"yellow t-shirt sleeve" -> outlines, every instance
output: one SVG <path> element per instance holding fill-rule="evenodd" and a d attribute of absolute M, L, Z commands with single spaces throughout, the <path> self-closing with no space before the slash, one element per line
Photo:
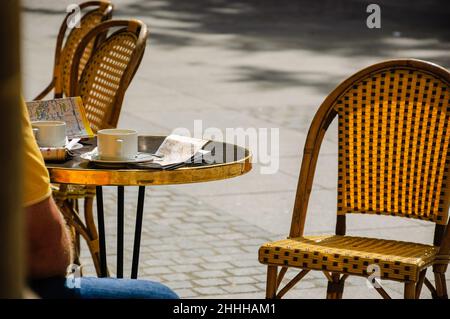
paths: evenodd
<path fill-rule="evenodd" d="M 23 147 L 23 163 L 24 167 L 23 172 L 23 206 L 26 207 L 40 202 L 49 197 L 52 193 L 50 185 L 50 181 L 48 172 L 45 166 L 44 160 L 36 142 L 33 133 L 27 108 L 23 100 L 21 104 L 22 124 L 22 135 L 24 140 Z"/>

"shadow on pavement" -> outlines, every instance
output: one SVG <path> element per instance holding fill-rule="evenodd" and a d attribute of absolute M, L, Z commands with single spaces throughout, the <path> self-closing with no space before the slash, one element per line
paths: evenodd
<path fill-rule="evenodd" d="M 161 23 L 162 27 L 151 28 L 151 40 L 172 50 L 193 46 L 218 46 L 222 49 L 230 50 L 244 55 L 253 53 L 303 50 L 347 58 L 373 58 L 377 60 L 389 59 L 395 57 L 409 57 L 425 59 L 437 63 L 446 67 L 450 66 L 448 51 L 450 47 L 450 2 L 439 0 L 426 2 L 420 1 L 376 1 L 381 7 L 381 29 L 369 29 L 366 25 L 366 8 L 370 1 L 350 0 L 297 1 L 285 0 L 270 1 L 256 0 L 252 1 L 202 0 L 193 1 L 167 0 L 154 1 L 136 0 L 131 3 L 116 7 L 119 15 L 136 16 L 144 20 Z M 276 60 L 266 68 L 251 66 L 243 66 L 236 70 L 234 82 L 242 82 L 251 81 L 262 88 L 292 87 L 301 85 L 312 86 L 325 93 L 330 91 L 343 77 L 330 78 L 326 76 L 278 70 Z"/>

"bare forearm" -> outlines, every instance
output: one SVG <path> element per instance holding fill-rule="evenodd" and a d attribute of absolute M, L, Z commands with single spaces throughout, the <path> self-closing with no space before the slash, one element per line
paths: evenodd
<path fill-rule="evenodd" d="M 32 278 L 45 278 L 55 276 L 65 276 L 68 265 L 72 262 L 72 255 L 71 244 L 67 232 L 65 228 L 61 228 L 58 232 L 60 233 L 59 236 L 55 237 L 55 242 L 51 246 L 40 246 L 30 247 L 28 258 L 28 275 Z"/>
<path fill-rule="evenodd" d="M 67 229 L 63 218 L 52 198 L 26 209 L 27 213 L 28 241 L 28 276 L 31 278 L 43 278 L 55 276 L 65 276 L 68 265 L 72 262 L 72 247 L 69 233 Z"/>

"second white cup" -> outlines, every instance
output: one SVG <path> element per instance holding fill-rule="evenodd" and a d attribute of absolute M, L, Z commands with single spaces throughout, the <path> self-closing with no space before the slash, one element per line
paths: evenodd
<path fill-rule="evenodd" d="M 37 142 L 40 147 L 61 147 L 65 146 L 66 142 L 66 123 L 62 121 L 31 121 L 32 126 Z"/>
<path fill-rule="evenodd" d="M 138 150 L 138 138 L 137 131 L 128 129 L 104 129 L 97 132 L 97 138 L 98 154 L 100 159 L 105 160 L 131 160 L 135 158 L 137 154 Z"/>

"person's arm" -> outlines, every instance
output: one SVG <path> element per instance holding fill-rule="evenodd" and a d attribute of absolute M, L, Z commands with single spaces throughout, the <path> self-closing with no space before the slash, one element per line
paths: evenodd
<path fill-rule="evenodd" d="M 72 250 L 70 236 L 63 217 L 51 196 L 38 203 L 25 208 L 27 241 L 27 253 L 28 277 L 34 279 L 51 277 L 56 276 L 65 276 L 67 268 L 72 261 Z"/>

